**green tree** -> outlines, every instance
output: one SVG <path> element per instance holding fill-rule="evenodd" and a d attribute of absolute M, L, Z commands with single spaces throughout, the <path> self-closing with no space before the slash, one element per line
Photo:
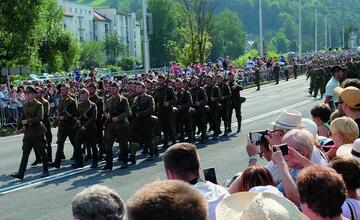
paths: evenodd
<path fill-rule="evenodd" d="M 125 55 L 126 51 L 126 47 L 118 36 L 114 34 L 109 34 L 105 36 L 104 47 L 105 53 L 107 57 L 107 63 L 110 64 L 116 64 L 117 61 L 119 56 L 121 55 Z"/>
<path fill-rule="evenodd" d="M 290 42 L 287 38 L 283 32 L 277 32 L 275 36 L 271 39 L 270 44 L 273 44 L 276 49 L 276 52 L 283 53 L 288 52 L 289 48 Z"/>
<path fill-rule="evenodd" d="M 244 51 L 245 47 L 246 35 L 243 29 L 242 24 L 238 15 L 234 12 L 228 9 L 226 9 L 216 16 L 214 24 L 214 30 L 212 34 L 212 46 L 211 59 L 214 60 L 221 56 L 229 56 L 233 58 L 239 57 Z"/>
<path fill-rule="evenodd" d="M 149 46 L 150 52 L 150 62 L 153 67 L 160 67 L 165 66 L 172 60 L 169 56 L 170 52 L 169 48 L 166 46 L 168 41 L 174 39 L 173 36 L 174 30 L 177 26 L 176 19 L 176 2 L 172 0 L 149 0 L 148 5 L 148 9 L 149 13 L 152 13 L 153 17 L 153 24 L 153 33 L 150 37 L 150 42 Z"/>
<path fill-rule="evenodd" d="M 119 62 L 119 66 L 125 71 L 133 70 L 135 65 L 135 59 L 132 57 L 124 57 L 122 58 L 121 58 Z"/>
<path fill-rule="evenodd" d="M 0 3 L 0 69 L 5 66 L 20 65 L 28 65 L 36 50 L 38 42 L 38 38 L 36 34 L 36 25 L 39 21 L 39 17 L 42 4 L 46 1 L 42 0 L 1 0 Z"/>
<path fill-rule="evenodd" d="M 191 58 L 193 62 L 199 61 L 197 62 L 203 63 L 207 58 L 210 52 L 211 46 L 210 39 L 210 33 L 213 27 L 216 5 L 217 7 L 216 1 L 212 0 L 180 0 L 182 7 L 181 6 L 183 18 L 186 22 L 185 24 L 188 28 L 188 32 L 190 36 L 187 42 L 190 48 L 191 52 Z"/>
<path fill-rule="evenodd" d="M 89 41 L 81 46 L 80 61 L 82 65 L 82 67 L 89 68 L 92 66 L 97 67 L 101 67 L 105 65 L 105 59 L 104 48 L 102 44 L 96 41 Z"/>

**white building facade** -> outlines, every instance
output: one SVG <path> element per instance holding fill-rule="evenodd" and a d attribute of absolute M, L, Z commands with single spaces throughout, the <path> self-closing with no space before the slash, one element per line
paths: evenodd
<path fill-rule="evenodd" d="M 58 0 L 58 4 L 63 7 L 64 13 L 64 28 L 65 28 L 75 33 L 78 39 L 81 43 L 87 42 L 94 39 L 93 16 L 93 8 L 90 6 L 62 0 Z"/>
<path fill-rule="evenodd" d="M 80 43 L 84 43 L 93 40 L 103 42 L 107 34 L 111 33 L 117 35 L 128 49 L 128 55 L 133 57 L 142 58 L 142 50 L 140 25 L 136 19 L 136 13 L 118 13 L 114 8 L 96 9 L 94 10 L 91 6 L 80 4 L 64 0 L 57 0 L 59 6 L 63 7 L 64 13 L 64 28 L 65 28 L 75 33 Z"/>

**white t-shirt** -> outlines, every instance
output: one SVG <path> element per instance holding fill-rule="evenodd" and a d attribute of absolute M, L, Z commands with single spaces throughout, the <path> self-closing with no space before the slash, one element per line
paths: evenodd
<path fill-rule="evenodd" d="M 194 185 L 195 188 L 203 194 L 208 202 L 208 211 L 209 215 L 208 220 L 216 220 L 216 215 L 215 210 L 216 212 L 216 206 L 224 199 L 230 195 L 227 190 L 223 187 L 219 185 L 217 185 L 207 181 L 208 182 L 199 182 Z"/>
<path fill-rule="evenodd" d="M 342 206 L 343 216 L 351 220 L 351 214 L 350 209 L 348 203 L 351 203 L 355 210 L 353 210 L 355 216 L 355 220 L 356 220 L 360 219 L 360 201 L 351 198 L 347 198 L 343 205 Z"/>
<path fill-rule="evenodd" d="M 335 95 L 334 90 L 335 88 L 340 86 L 339 80 L 338 82 L 333 76 L 327 83 L 326 85 L 325 96 L 330 96 L 332 97 L 332 101 L 334 102 L 338 101 L 338 96 Z"/>

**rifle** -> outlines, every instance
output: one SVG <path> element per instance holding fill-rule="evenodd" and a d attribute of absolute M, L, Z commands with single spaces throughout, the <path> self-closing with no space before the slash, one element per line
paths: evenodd
<path fill-rule="evenodd" d="M 72 118 L 74 117 L 69 113 L 67 109 L 68 109 L 68 107 L 72 104 L 70 103 L 66 106 L 65 106 L 64 110 L 61 114 L 65 113 L 67 115 Z M 56 127 L 57 127 L 57 124 L 58 126 L 60 120 L 58 119 L 57 118 L 54 122 L 53 126 Z M 57 109 L 56 112 L 57 112 L 57 116 L 60 116 L 59 109 Z"/>
<path fill-rule="evenodd" d="M 81 120 L 85 115 L 86 117 L 86 115 L 93 107 L 94 106 L 90 106 L 87 110 L 82 113 L 78 118 L 75 118 L 76 120 L 76 123 L 73 128 L 77 130 L 77 129 L 81 128 L 82 125 L 80 121 L 80 123 L 77 122 L 78 120 L 82 121 Z"/>

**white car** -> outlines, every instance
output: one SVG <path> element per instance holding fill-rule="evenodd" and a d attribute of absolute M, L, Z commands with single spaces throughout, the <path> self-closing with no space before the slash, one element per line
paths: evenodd
<path fill-rule="evenodd" d="M 44 82 L 48 80 L 49 80 L 51 79 L 47 76 L 43 75 L 30 74 L 29 79 L 30 80 L 34 82 Z"/>

